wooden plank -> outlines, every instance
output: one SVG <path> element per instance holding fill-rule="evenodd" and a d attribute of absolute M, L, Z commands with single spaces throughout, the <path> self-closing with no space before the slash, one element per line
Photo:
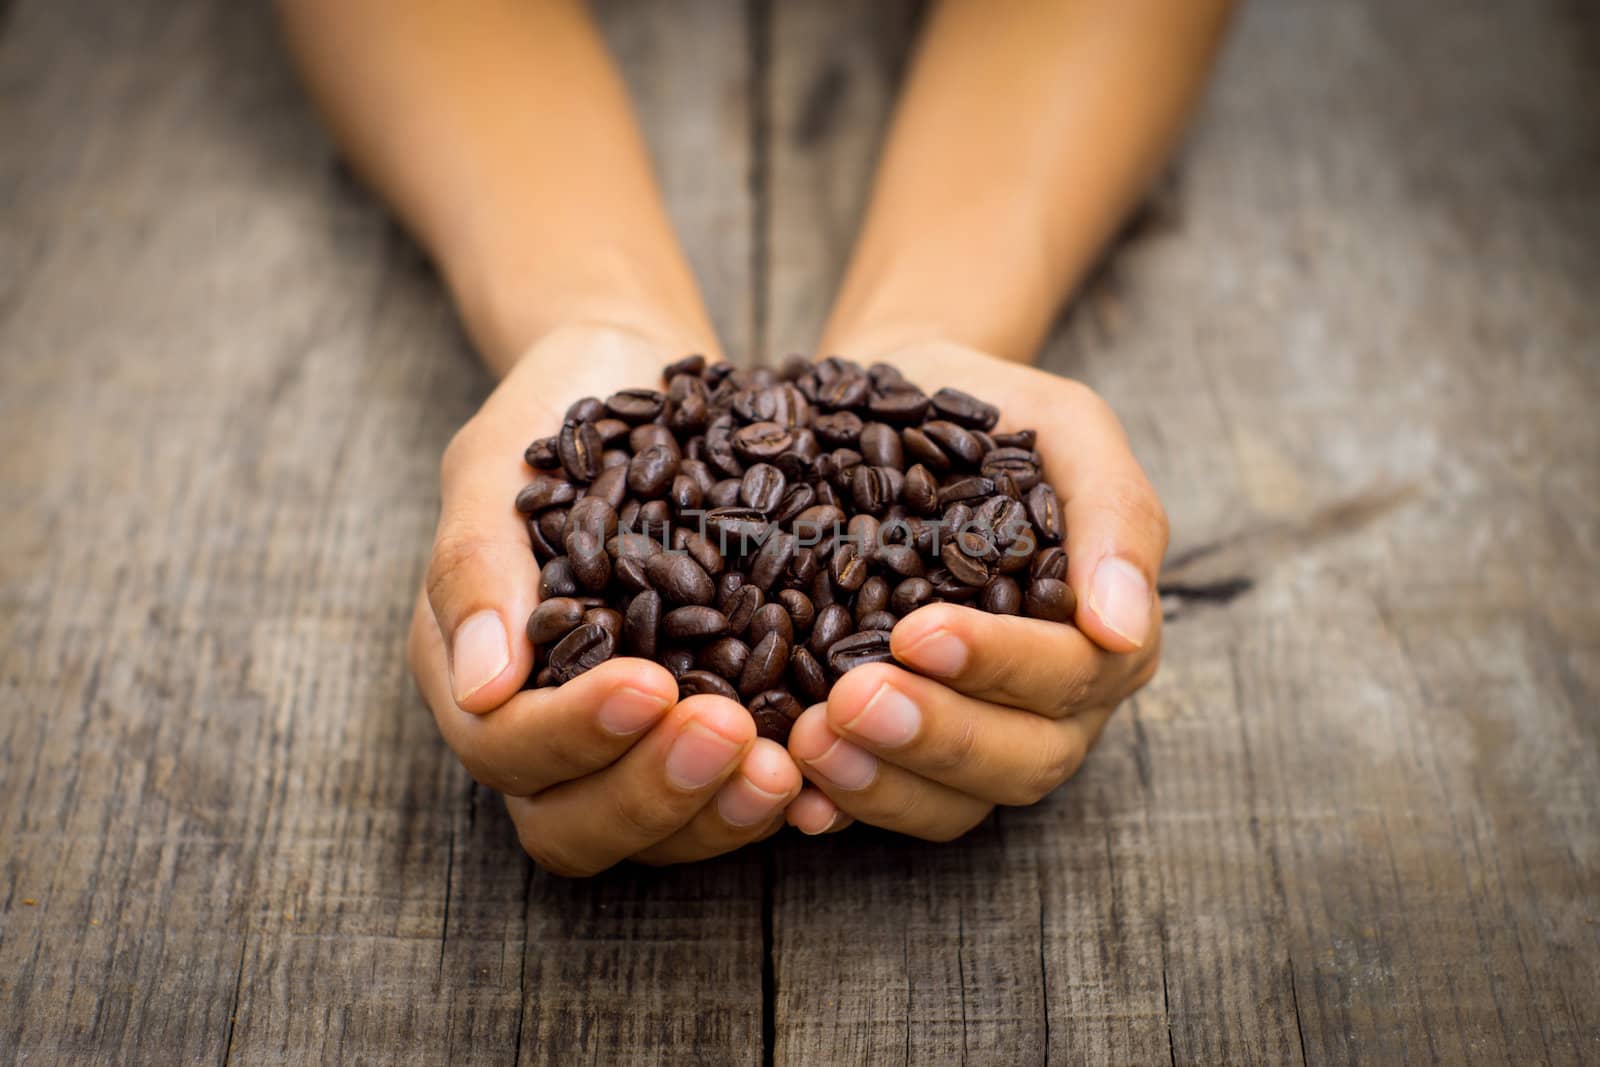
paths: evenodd
<path fill-rule="evenodd" d="M 680 1055 L 747 1063 L 761 1054 L 760 861 L 566 886 L 530 873 L 496 800 L 476 790 L 440 742 L 407 677 L 400 647 L 436 514 L 436 455 L 490 385 L 465 348 L 437 283 L 375 204 L 340 177 L 258 8 L 193 0 L 182 4 L 18 4 L 0 47 L 0 179 L 12 209 L 0 215 L 1 489 L 0 648 L 0 831 L 5 877 L 0 935 L 0 1059 L 63 1056 L 78 1062 L 353 1062 L 452 1058 L 474 1063 L 532 1061 L 586 1048 L 599 1062 L 651 1062 Z M 666 195 L 695 262 L 705 265 L 713 314 L 737 338 L 749 314 L 744 35 L 736 3 L 703 3 L 683 22 L 619 4 L 603 13 L 641 91 L 646 128 L 663 151 Z"/>

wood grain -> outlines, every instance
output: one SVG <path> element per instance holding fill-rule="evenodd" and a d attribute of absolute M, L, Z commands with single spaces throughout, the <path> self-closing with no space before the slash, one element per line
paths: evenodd
<path fill-rule="evenodd" d="M 1063 317 L 1042 364 L 1091 383 L 1119 412 L 1174 521 L 1173 583 L 1228 592 L 1173 600 L 1162 674 L 1117 716 L 1080 776 L 1041 806 L 1000 813 L 960 843 L 934 847 L 859 828 L 823 841 L 787 837 L 705 866 L 560 882 L 521 858 L 498 798 L 475 787 L 443 746 L 407 678 L 400 643 L 434 523 L 438 451 L 489 389 L 426 262 L 340 169 L 290 77 L 264 12 L 222 0 L 22 0 L 0 4 L 0 1063 L 366 1063 L 1579 1064 L 1600 1061 L 1600 814 L 1600 340 L 1599 22 L 1571 3 L 1281 1 L 1247 7 L 1195 132 L 1152 204 Z M 641 5 L 608 0 L 598 10 L 633 86 L 668 201 L 729 352 L 763 360 L 813 345 L 843 267 L 917 13 L 915 4 L 805 0 Z"/>

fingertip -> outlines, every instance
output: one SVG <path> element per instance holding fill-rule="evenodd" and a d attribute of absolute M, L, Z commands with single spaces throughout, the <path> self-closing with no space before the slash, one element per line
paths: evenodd
<path fill-rule="evenodd" d="M 747 754 L 741 768 L 741 775 L 757 788 L 768 794 L 787 798 L 798 792 L 802 782 L 801 776 L 785 748 L 776 742 L 766 738 L 758 738 Z"/>
<path fill-rule="evenodd" d="M 788 822 L 807 835 L 814 836 L 829 832 L 843 817 L 843 813 L 825 794 L 813 787 L 805 787 L 789 806 L 785 816 Z"/>
<path fill-rule="evenodd" d="M 688 721 L 697 724 L 716 733 L 734 744 L 743 746 L 755 739 L 756 729 L 753 719 L 741 705 L 727 698 L 710 694 L 699 694 L 687 698 L 680 703 Z"/>
<path fill-rule="evenodd" d="M 1139 567 L 1124 558 L 1111 556 L 1097 562 L 1086 590 L 1074 590 L 1078 595 L 1079 605 L 1075 617 L 1078 628 L 1104 649 L 1117 653 L 1137 651 L 1144 646 L 1154 625 L 1153 616 L 1156 605 L 1150 582 Z"/>
<path fill-rule="evenodd" d="M 869 664 L 846 673 L 834 685 L 828 696 L 826 718 L 830 728 L 835 729 L 854 718 L 884 685 L 892 683 L 897 676 L 903 676 L 903 672 L 889 664 Z"/>
<path fill-rule="evenodd" d="M 792 725 L 787 747 L 791 755 L 797 760 L 809 760 L 818 758 L 825 754 L 838 738 L 827 723 L 827 704 L 815 704 L 799 716 Z"/>
<path fill-rule="evenodd" d="M 513 647 L 507 627 L 497 611 L 489 609 L 473 614 L 458 627 L 450 642 L 449 659 L 452 698 L 461 710 L 479 714 L 495 709 L 515 694 L 526 674 L 527 664 L 517 662 L 527 657 L 517 655 L 522 649 Z"/>
<path fill-rule="evenodd" d="M 891 633 L 891 650 L 897 660 L 922 673 L 937 677 L 952 678 L 961 674 L 970 659 L 969 639 L 965 635 L 967 627 L 962 614 L 972 611 L 952 605 L 929 605 L 917 610 L 900 622 Z"/>

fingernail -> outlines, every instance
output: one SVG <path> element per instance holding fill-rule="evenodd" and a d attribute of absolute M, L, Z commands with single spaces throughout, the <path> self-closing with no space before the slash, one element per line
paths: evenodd
<path fill-rule="evenodd" d="M 704 787 L 721 775 L 738 755 L 740 746 L 701 724 L 692 722 L 682 732 L 670 749 L 665 765 L 668 777 L 675 784 L 684 789 L 696 789 Z"/>
<path fill-rule="evenodd" d="M 596 715 L 601 726 L 613 735 L 626 736 L 637 733 L 655 722 L 670 703 L 661 697 L 629 687 L 624 687 L 614 692 L 604 700 Z"/>
<path fill-rule="evenodd" d="M 958 675 L 965 667 L 968 656 L 967 646 L 962 640 L 947 630 L 940 629 L 934 631 L 907 649 L 903 658 L 910 665 L 921 671 L 941 677 L 952 677 Z"/>
<path fill-rule="evenodd" d="M 716 800 L 718 810 L 724 820 L 734 826 L 749 826 L 770 818 L 784 799 L 782 795 L 771 794 L 761 789 L 741 775 L 718 792 Z"/>
<path fill-rule="evenodd" d="M 819 836 L 827 833 L 836 827 L 842 820 L 845 817 L 843 812 L 836 811 L 826 824 L 820 828 L 815 830 L 807 830 L 802 828 L 801 832 L 808 836 Z"/>
<path fill-rule="evenodd" d="M 507 633 L 497 611 L 485 610 L 471 616 L 457 628 L 452 645 L 451 665 L 454 695 L 458 703 L 466 700 L 501 674 L 510 661 Z"/>
<path fill-rule="evenodd" d="M 876 745 L 892 748 L 907 744 L 914 738 L 920 727 L 921 717 L 919 708 L 911 699 L 890 685 L 882 685 L 859 714 L 844 726 L 845 730 Z"/>
<path fill-rule="evenodd" d="M 843 739 L 839 739 L 819 758 L 807 762 L 810 767 L 841 789 L 852 790 L 864 789 L 875 779 L 879 761 L 873 755 Z"/>
<path fill-rule="evenodd" d="M 1149 585 L 1141 572 L 1128 561 L 1115 557 L 1102 560 L 1094 572 L 1088 606 L 1108 628 L 1137 645 L 1142 646 L 1148 634 L 1151 613 Z"/>

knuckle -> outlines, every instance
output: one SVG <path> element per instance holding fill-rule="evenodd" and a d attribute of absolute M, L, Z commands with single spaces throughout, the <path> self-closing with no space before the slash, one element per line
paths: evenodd
<path fill-rule="evenodd" d="M 561 877 L 574 878 L 586 877 L 598 873 L 598 869 L 578 862 L 569 856 L 552 839 L 549 834 L 541 834 L 533 827 L 519 821 L 517 828 L 519 843 L 536 865 L 550 873 Z"/>
<path fill-rule="evenodd" d="M 1027 806 L 1040 802 L 1074 774 L 1081 764 L 1083 754 L 1080 746 L 1069 740 L 1065 739 L 1044 747 L 1036 763 L 1017 780 L 1015 792 L 1004 803 L 1013 806 Z"/>
<path fill-rule="evenodd" d="M 613 813 L 617 822 L 628 837 L 648 843 L 659 840 L 678 830 L 684 821 L 676 805 L 659 797 L 643 795 L 630 789 L 613 793 Z"/>
<path fill-rule="evenodd" d="M 945 737 L 928 752 L 925 757 L 929 769 L 937 771 L 950 771 L 966 766 L 973 759 L 978 743 L 979 732 L 972 716 L 962 714 L 949 726 Z"/>

